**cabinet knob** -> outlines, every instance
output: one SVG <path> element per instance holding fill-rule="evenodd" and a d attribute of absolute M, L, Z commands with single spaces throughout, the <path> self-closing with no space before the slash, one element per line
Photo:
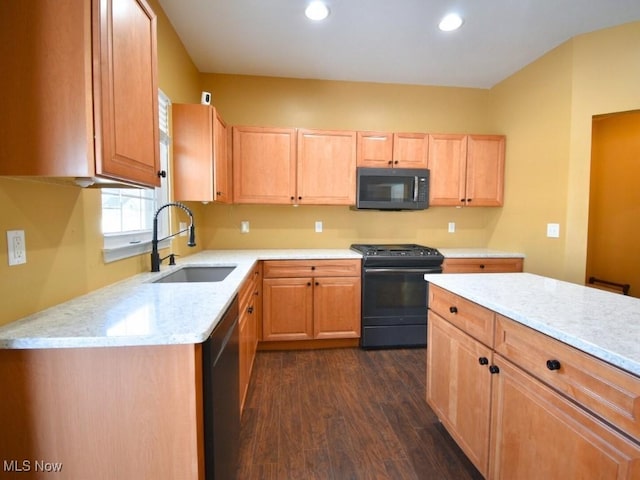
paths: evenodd
<path fill-rule="evenodd" d="M 391 166 L 393 163 L 390 159 L 388 162 L 388 166 L 389 164 Z"/>
<path fill-rule="evenodd" d="M 311 266 L 311 270 L 315 270 L 317 268 L 315 266 Z"/>
<path fill-rule="evenodd" d="M 485 267 L 485 265 L 484 264 L 480 264 L 479 267 L 480 269 L 484 269 Z"/>
<path fill-rule="evenodd" d="M 455 314 L 459 313 L 458 312 L 458 310 L 456 306 L 451 306 L 449 309 L 450 313 Z"/>
<path fill-rule="evenodd" d="M 307 286 L 311 286 L 312 285 L 311 282 L 307 282 Z"/>
<path fill-rule="evenodd" d="M 548 369 L 552 371 L 555 370 L 559 370 L 561 367 L 561 365 L 559 361 L 554 359 L 550 359 L 552 360 L 547 360 L 546 365 Z"/>
<path fill-rule="evenodd" d="M 489 361 L 486 357 L 479 357 L 479 359 L 478 360 L 480 365 L 488 365 Z"/>
<path fill-rule="evenodd" d="M 290 198 L 291 201 L 294 201 L 295 199 L 294 195 L 293 197 L 292 195 Z"/>
<path fill-rule="evenodd" d="M 467 198 L 466 201 L 468 203 L 472 202 L 472 199 L 471 198 Z"/>
<path fill-rule="evenodd" d="M 319 283 L 319 282 L 316 281 L 315 284 L 317 286 L 321 285 Z"/>
<path fill-rule="evenodd" d="M 157 176 L 162 178 L 166 178 L 167 176 L 167 172 L 165 170 L 161 170 L 157 172 Z"/>
<path fill-rule="evenodd" d="M 499 367 L 495 365 L 491 365 L 489 368 L 490 373 L 493 374 L 498 374 L 500 371 Z"/>
<path fill-rule="evenodd" d="M 222 196 L 222 192 L 221 191 L 217 191 L 216 194 L 218 196 Z"/>
<path fill-rule="evenodd" d="M 247 309 L 247 312 L 250 314 L 252 314 L 254 310 L 254 307 L 253 306 L 249 306 Z"/>
<path fill-rule="evenodd" d="M 298 200 L 302 200 L 302 197 L 300 196 L 298 196 Z"/>
<path fill-rule="evenodd" d="M 400 162 L 397 160 L 393 162 L 395 163 L 394 164 L 396 165 Z"/>

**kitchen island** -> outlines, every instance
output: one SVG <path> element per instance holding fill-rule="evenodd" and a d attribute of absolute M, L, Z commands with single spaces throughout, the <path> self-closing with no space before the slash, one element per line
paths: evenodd
<path fill-rule="evenodd" d="M 447 429 L 479 470 L 488 478 L 597 478 L 640 479 L 640 300 L 531 274 L 511 274 L 451 274 L 424 276 L 430 283 L 430 303 L 427 357 L 427 401 Z"/>

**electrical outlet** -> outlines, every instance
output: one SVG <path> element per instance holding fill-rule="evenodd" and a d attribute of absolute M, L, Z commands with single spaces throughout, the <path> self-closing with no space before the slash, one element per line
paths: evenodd
<path fill-rule="evenodd" d="M 250 225 L 249 221 L 242 221 L 241 224 L 241 233 L 245 234 L 250 232 Z"/>
<path fill-rule="evenodd" d="M 557 223 L 548 223 L 547 226 L 547 237 L 552 238 L 559 238 L 560 236 L 560 225 Z"/>
<path fill-rule="evenodd" d="M 315 232 L 317 233 L 321 233 L 323 230 L 323 222 L 321 221 L 316 221 L 315 224 Z"/>
<path fill-rule="evenodd" d="M 9 266 L 24 264 L 26 263 L 26 253 L 25 234 L 23 230 L 12 230 L 7 232 L 8 260 Z"/>
<path fill-rule="evenodd" d="M 448 233 L 455 233 L 456 227 L 456 226 L 455 222 L 449 222 L 448 225 Z"/>

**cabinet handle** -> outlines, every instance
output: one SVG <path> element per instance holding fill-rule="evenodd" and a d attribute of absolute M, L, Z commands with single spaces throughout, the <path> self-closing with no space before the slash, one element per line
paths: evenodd
<path fill-rule="evenodd" d="M 490 373 L 493 374 L 498 374 L 500 371 L 499 367 L 495 365 L 491 365 L 489 368 Z"/>
<path fill-rule="evenodd" d="M 247 312 L 250 314 L 252 314 L 254 310 L 254 307 L 253 306 L 249 306 L 247 309 Z"/>
<path fill-rule="evenodd" d="M 485 357 L 479 357 L 479 359 L 478 360 L 480 365 L 488 365 L 489 362 L 487 358 Z"/>
<path fill-rule="evenodd" d="M 167 176 L 167 172 L 165 170 L 161 170 L 157 172 L 157 176 L 162 178 L 166 178 Z"/>
<path fill-rule="evenodd" d="M 458 310 L 456 306 L 451 306 L 449 309 L 450 313 L 455 314 L 459 313 L 458 312 Z"/>
<path fill-rule="evenodd" d="M 548 369 L 552 371 L 555 370 L 559 370 L 561 367 L 561 365 L 559 361 L 554 359 L 550 360 L 547 360 L 546 365 Z"/>

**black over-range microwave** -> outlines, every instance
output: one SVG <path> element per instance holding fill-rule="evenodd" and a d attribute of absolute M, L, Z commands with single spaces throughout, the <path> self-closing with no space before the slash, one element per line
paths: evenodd
<path fill-rule="evenodd" d="M 358 167 L 357 174 L 356 209 L 394 210 L 422 210 L 428 208 L 429 196 L 429 169 L 383 168 L 372 168 Z"/>

